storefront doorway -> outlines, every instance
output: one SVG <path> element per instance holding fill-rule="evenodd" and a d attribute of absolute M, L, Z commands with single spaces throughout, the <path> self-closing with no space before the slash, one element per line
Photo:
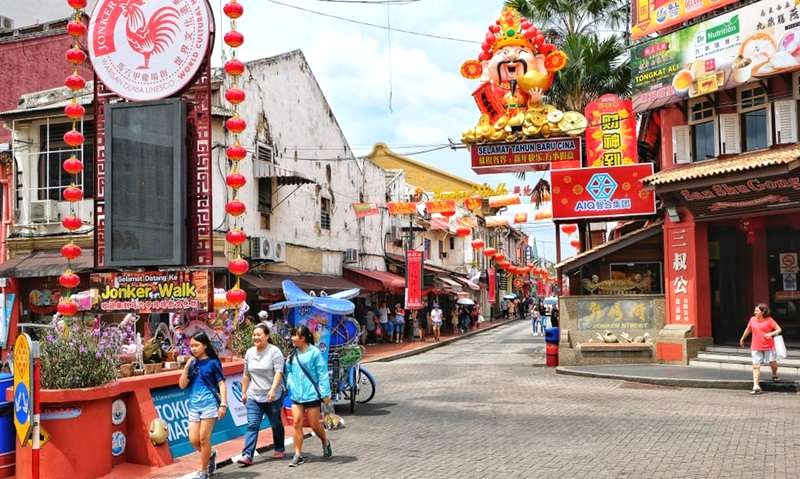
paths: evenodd
<path fill-rule="evenodd" d="M 737 345 L 740 336 L 747 322 L 752 307 L 751 300 L 750 282 L 744 280 L 751 277 L 750 258 L 744 235 L 734 227 L 723 224 L 709 228 L 709 247 L 711 310 L 712 314 L 712 334 L 716 345 Z"/>

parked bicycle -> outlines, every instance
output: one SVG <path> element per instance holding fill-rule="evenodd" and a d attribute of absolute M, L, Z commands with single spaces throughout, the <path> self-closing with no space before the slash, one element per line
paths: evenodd
<path fill-rule="evenodd" d="M 376 381 L 373 375 L 360 364 L 363 357 L 364 348 L 357 343 L 360 336 L 360 327 L 356 321 L 348 317 L 336 321 L 331 331 L 331 336 L 328 359 L 328 365 L 331 376 L 331 385 L 333 402 L 348 401 L 351 413 L 355 412 L 356 404 L 363 404 L 368 402 L 374 397 L 376 390 Z"/>

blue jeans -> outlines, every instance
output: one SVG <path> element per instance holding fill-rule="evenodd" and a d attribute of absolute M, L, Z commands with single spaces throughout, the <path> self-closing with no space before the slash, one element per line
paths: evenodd
<path fill-rule="evenodd" d="M 283 402 L 283 398 L 281 397 L 272 402 L 265 402 L 261 403 L 248 398 L 246 405 L 248 425 L 245 437 L 245 443 L 243 454 L 252 459 L 255 453 L 260 425 L 265 414 L 268 417 L 273 435 L 274 449 L 277 452 L 285 452 L 285 446 L 284 442 L 285 434 L 284 427 L 281 420 L 281 410 Z"/>

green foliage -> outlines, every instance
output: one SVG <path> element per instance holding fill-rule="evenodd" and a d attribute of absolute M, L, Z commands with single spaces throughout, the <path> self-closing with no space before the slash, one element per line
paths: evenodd
<path fill-rule="evenodd" d="M 245 353 L 252 345 L 252 335 L 255 325 L 249 322 L 242 322 L 233 333 L 230 342 L 230 348 L 238 357 L 244 357 Z M 292 346 L 276 332 L 271 332 L 270 337 L 270 342 L 279 348 L 286 357 Z"/>
<path fill-rule="evenodd" d="M 113 382 L 117 379 L 118 356 L 120 351 L 121 339 L 119 335 L 109 331 L 104 332 L 94 331 L 82 323 L 77 323 L 47 335 L 46 340 L 41 342 L 41 355 L 42 389 L 70 389 L 96 387 Z"/>

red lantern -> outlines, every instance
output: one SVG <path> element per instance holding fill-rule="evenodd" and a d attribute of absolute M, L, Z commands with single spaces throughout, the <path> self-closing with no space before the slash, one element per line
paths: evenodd
<path fill-rule="evenodd" d="M 245 213 L 246 209 L 245 204 L 240 201 L 236 200 L 232 200 L 226 204 L 225 209 L 228 214 L 232 216 L 238 217 Z"/>
<path fill-rule="evenodd" d="M 468 237 L 471 233 L 472 232 L 471 228 L 465 227 L 460 227 L 456 228 L 456 236 L 461 237 L 461 238 Z"/>
<path fill-rule="evenodd" d="M 66 229 L 70 231 L 74 231 L 82 227 L 83 223 L 81 219 L 76 216 L 73 215 L 62 218 L 62 225 Z"/>
<path fill-rule="evenodd" d="M 237 287 L 230 290 L 226 293 L 226 298 L 229 304 L 233 306 L 238 306 L 246 300 L 246 292 L 241 289 Z"/>
<path fill-rule="evenodd" d="M 74 203 L 83 199 L 83 192 L 81 189 L 74 186 L 71 186 L 64 189 L 63 193 L 63 197 L 66 201 Z"/>
<path fill-rule="evenodd" d="M 243 187 L 246 183 L 246 177 L 239 173 L 231 173 L 226 176 L 226 184 L 230 187 L 234 189 L 239 189 Z"/>
<path fill-rule="evenodd" d="M 79 257 L 82 251 L 80 247 L 74 243 L 70 242 L 61 247 L 61 250 L 60 250 L 62 257 L 66 258 L 69 260 L 73 260 Z"/>
<path fill-rule="evenodd" d="M 247 154 L 247 149 L 239 145 L 235 145 L 227 148 L 226 151 L 227 158 L 232 161 L 240 161 L 246 158 Z"/>
<path fill-rule="evenodd" d="M 84 142 L 84 135 L 76 130 L 74 129 L 69 131 L 64 134 L 63 138 L 66 144 L 72 147 L 76 147 L 81 146 Z"/>
<path fill-rule="evenodd" d="M 509 267 L 510 269 L 511 263 L 509 262 L 504 260 L 496 262 L 501 269 L 508 271 Z"/>
<path fill-rule="evenodd" d="M 484 256 L 488 258 L 493 258 L 496 253 L 496 249 L 494 248 L 485 248 L 483 252 Z"/>
<path fill-rule="evenodd" d="M 451 210 L 453 211 L 444 211 L 440 212 L 441 215 L 447 218 L 449 218 L 455 215 L 455 210 Z"/>
<path fill-rule="evenodd" d="M 245 100 L 246 96 L 244 90 L 237 88 L 230 88 L 225 93 L 225 97 L 227 101 L 233 104 L 237 105 L 241 103 Z"/>
<path fill-rule="evenodd" d="M 65 85 L 71 90 L 75 91 L 83 89 L 85 87 L 86 83 L 85 79 L 81 76 L 77 74 L 72 74 L 67 76 L 65 80 Z"/>
<path fill-rule="evenodd" d="M 68 34 L 74 37 L 78 37 L 86 35 L 87 31 L 86 25 L 80 21 L 72 20 L 67 25 L 67 30 Z"/>
<path fill-rule="evenodd" d="M 65 107 L 64 111 L 67 117 L 74 120 L 80 120 L 85 114 L 85 107 L 79 104 L 70 104 Z"/>
<path fill-rule="evenodd" d="M 80 280 L 79 276 L 68 270 L 59 277 L 59 284 L 63 287 L 67 289 L 72 289 L 76 287 L 80 284 Z"/>
<path fill-rule="evenodd" d="M 223 6 L 223 11 L 226 16 L 232 19 L 236 19 L 240 18 L 243 14 L 243 6 L 234 1 L 228 3 Z"/>
<path fill-rule="evenodd" d="M 243 244 L 247 239 L 247 235 L 240 229 L 234 229 L 229 231 L 226 235 L 226 241 L 231 244 L 237 246 Z"/>
<path fill-rule="evenodd" d="M 68 62 L 74 65 L 78 65 L 84 63 L 86 60 L 86 53 L 79 48 L 72 48 L 66 51 L 65 56 Z"/>
<path fill-rule="evenodd" d="M 502 253 L 499 252 L 494 255 L 494 260 L 499 263 L 500 263 L 504 261 L 506 257 L 506 256 Z"/>
<path fill-rule="evenodd" d="M 243 132 L 246 128 L 246 122 L 242 118 L 238 117 L 234 117 L 227 119 L 225 124 L 227 129 L 231 132 L 237 134 Z"/>
<path fill-rule="evenodd" d="M 240 276 L 248 272 L 249 268 L 249 264 L 246 260 L 242 259 L 234 259 L 229 262 L 228 267 L 229 271 L 236 276 Z"/>
<path fill-rule="evenodd" d="M 83 169 L 83 163 L 78 159 L 74 156 L 69 157 L 71 158 L 66 159 L 63 163 L 63 169 L 68 173 L 75 175 L 79 174 Z"/>
<path fill-rule="evenodd" d="M 237 48 L 241 46 L 244 42 L 244 35 L 237 31 L 228 31 L 224 36 L 224 41 L 229 47 L 233 48 Z"/>
<path fill-rule="evenodd" d="M 77 314 L 78 310 L 78 306 L 75 302 L 70 299 L 62 299 L 57 306 L 57 312 L 63 316 L 67 317 L 71 317 Z"/>
<path fill-rule="evenodd" d="M 87 5 L 87 0 L 67 0 L 68 5 L 72 7 L 73 9 L 78 10 L 84 9 Z"/>
<path fill-rule="evenodd" d="M 570 245 L 574 248 L 579 250 L 581 248 L 581 244 L 580 240 L 575 239 L 575 240 L 570 241 Z"/>
<path fill-rule="evenodd" d="M 242 75 L 245 69 L 244 63 L 239 60 L 235 58 L 230 60 L 225 63 L 224 68 L 226 74 L 233 76 L 238 76 Z"/>
<path fill-rule="evenodd" d="M 565 233 L 566 234 L 570 235 L 576 232 L 577 230 L 577 225 L 573 224 L 568 224 L 561 226 L 561 231 Z"/>
<path fill-rule="evenodd" d="M 473 250 L 479 250 L 484 248 L 485 244 L 484 240 L 480 239 L 476 239 L 471 242 L 471 246 Z"/>

